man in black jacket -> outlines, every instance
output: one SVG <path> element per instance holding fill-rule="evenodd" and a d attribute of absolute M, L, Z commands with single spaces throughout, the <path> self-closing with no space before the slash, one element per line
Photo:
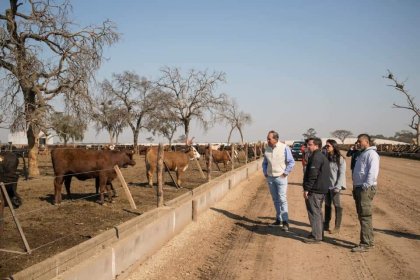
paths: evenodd
<path fill-rule="evenodd" d="M 307 243 L 318 243 L 322 241 L 323 237 L 322 205 L 326 194 L 328 193 L 330 171 L 328 159 L 321 153 L 322 141 L 318 138 L 308 138 L 308 149 L 311 153 L 304 176 L 303 182 L 304 196 L 312 231 L 308 238 L 304 241 Z"/>

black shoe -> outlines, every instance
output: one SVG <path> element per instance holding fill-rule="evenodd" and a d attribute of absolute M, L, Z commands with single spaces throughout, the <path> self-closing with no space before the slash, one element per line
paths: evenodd
<path fill-rule="evenodd" d="M 276 220 L 275 222 L 269 225 L 270 226 L 281 226 L 281 221 L 280 220 Z"/>
<path fill-rule="evenodd" d="M 283 222 L 282 227 L 283 225 L 283 231 L 288 232 L 289 230 L 289 226 L 288 222 Z"/>

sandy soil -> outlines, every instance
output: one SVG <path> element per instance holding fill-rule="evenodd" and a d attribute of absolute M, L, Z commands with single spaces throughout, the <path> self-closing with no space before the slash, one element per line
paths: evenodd
<path fill-rule="evenodd" d="M 136 165 L 125 169 L 121 169 L 138 209 L 132 210 L 118 179 L 114 180 L 114 185 L 119 195 L 113 203 L 108 203 L 103 206 L 96 203 L 98 197 L 95 193 L 94 180 L 79 181 L 73 177 L 71 190 L 73 194 L 73 200 L 66 200 L 64 185 L 62 191 L 64 200 L 60 207 L 52 205 L 54 192 L 53 179 L 53 172 L 49 155 L 39 155 L 39 165 L 41 176 L 24 181 L 21 177 L 18 184 L 18 191 L 23 200 L 23 205 L 16 212 L 32 252 L 30 255 L 26 254 L 24 245 L 8 208 L 4 212 L 4 231 L 0 238 L 0 279 L 23 269 L 74 246 L 97 235 L 102 232 L 156 207 L 156 191 L 147 185 L 144 156 L 135 155 Z M 164 201 L 168 200 L 187 192 L 207 181 L 200 176 L 198 168 L 195 163 L 191 162 L 183 177 L 183 188 L 176 189 L 169 176 L 165 172 Z M 212 177 L 218 177 L 227 170 L 220 164 L 221 172 L 213 165 Z M 204 160 L 200 160 L 200 166 L 206 171 Z M 18 172 L 23 168 L 21 163 Z M 230 164 L 227 171 L 232 170 Z"/>
<path fill-rule="evenodd" d="M 386 157 L 382 157 L 378 192 L 374 200 L 374 210 L 375 248 L 366 253 L 351 253 L 349 249 L 359 242 L 359 227 L 353 199 L 349 189 L 343 192 L 342 199 L 344 214 L 341 232 L 336 235 L 326 234 L 324 243 L 318 244 L 307 244 L 302 242 L 303 238 L 309 234 L 310 230 L 301 187 L 302 173 L 300 161 L 289 178 L 288 196 L 291 228 L 287 233 L 267 225 L 273 221 L 274 210 L 268 190 L 262 175 L 257 174 L 231 192 L 228 196 L 200 217 L 143 264 L 132 267 L 118 278 L 131 280 L 144 279 L 328 279 L 420 279 L 420 195 L 418 189 L 420 185 L 420 161 Z M 346 182 L 351 186 L 350 171 Z"/>

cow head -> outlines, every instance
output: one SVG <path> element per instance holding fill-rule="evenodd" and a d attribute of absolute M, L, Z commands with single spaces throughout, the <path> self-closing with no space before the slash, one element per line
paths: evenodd
<path fill-rule="evenodd" d="M 197 151 L 193 146 L 188 146 L 186 150 L 184 152 L 188 155 L 190 160 L 198 159 L 200 158 L 200 154 Z"/>
<path fill-rule="evenodd" d="M 194 137 L 190 139 L 188 139 L 186 140 L 186 144 L 188 147 L 188 148 L 187 152 L 190 153 L 190 160 L 197 159 L 197 160 L 200 159 L 200 155 L 196 149 L 192 146 Z"/>
<path fill-rule="evenodd" d="M 126 168 L 130 165 L 131 166 L 137 165 L 135 164 L 137 163 L 133 160 L 134 152 L 133 150 L 125 150 L 124 152 L 127 157 L 124 161 L 123 166 L 121 167 Z"/>

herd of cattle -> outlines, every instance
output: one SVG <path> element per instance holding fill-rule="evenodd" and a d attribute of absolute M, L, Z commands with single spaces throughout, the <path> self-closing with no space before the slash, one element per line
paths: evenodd
<path fill-rule="evenodd" d="M 104 204 L 104 194 L 108 193 L 108 199 L 112 202 L 112 197 L 116 195 L 112 182 L 117 175 L 113 167 L 125 168 L 129 166 L 133 166 L 137 163 L 133 160 L 134 149 L 118 149 L 111 150 L 107 149 L 97 150 L 82 148 L 78 148 L 56 147 L 51 150 L 51 159 L 54 172 L 54 204 L 60 204 L 62 200 L 61 190 L 64 182 L 67 195 L 66 197 L 71 199 L 71 181 L 73 176 L 80 180 L 95 179 L 96 192 L 99 196 L 98 203 Z M 204 157 L 208 165 L 210 150 L 212 161 L 218 166 L 219 163 L 223 163 L 226 171 L 226 165 L 233 160 L 245 159 L 245 150 L 241 146 L 232 156 L 230 147 L 197 146 L 187 145 L 185 146 L 176 148 L 177 152 L 172 149 L 165 149 L 164 156 L 164 164 L 170 171 L 176 171 L 178 187 L 182 184 L 181 178 L 183 173 L 188 167 L 191 160 Z M 27 178 L 27 170 L 24 153 L 20 151 L 0 151 L 0 182 L 4 183 L 14 208 L 18 208 L 22 203 L 17 191 L 19 157 L 23 159 L 23 172 Z M 153 187 L 153 177 L 157 163 L 157 147 L 147 147 L 145 150 L 139 149 L 139 153 L 145 155 L 146 171 L 149 185 Z M 248 159 L 255 156 L 254 151 L 260 156 L 262 149 L 251 149 L 248 149 Z M 1 211 L 7 203 L 2 195 L 0 203 Z"/>

